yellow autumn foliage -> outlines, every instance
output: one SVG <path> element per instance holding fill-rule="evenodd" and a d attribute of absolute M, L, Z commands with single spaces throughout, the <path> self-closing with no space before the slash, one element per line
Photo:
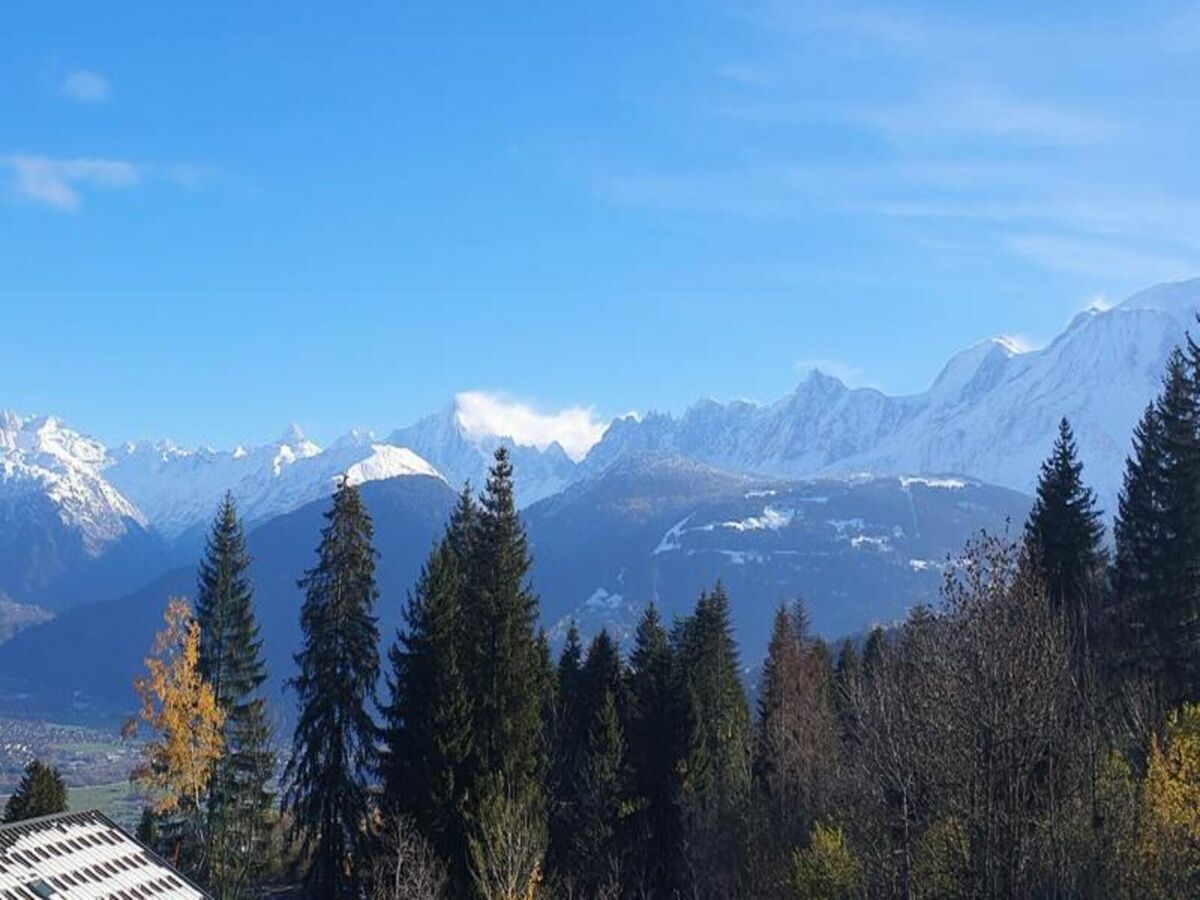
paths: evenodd
<path fill-rule="evenodd" d="M 1185 704 L 1168 715 L 1163 743 L 1152 739 L 1146 775 L 1141 790 L 1141 819 L 1137 843 L 1137 854 L 1144 881 L 1145 896 L 1164 897 L 1195 896 L 1200 892 L 1200 704 Z"/>
<path fill-rule="evenodd" d="M 186 600 L 171 597 L 164 613 L 165 628 L 156 635 L 152 656 L 145 659 L 147 674 L 133 682 L 140 703 L 138 715 L 127 724 L 127 732 L 136 733 L 139 721 L 154 735 L 143 745 L 141 761 L 132 773 L 134 782 L 152 794 L 154 811 L 160 814 L 169 814 L 183 807 L 192 810 L 198 808 L 214 762 L 222 752 L 223 713 L 217 704 L 212 689 L 201 677 L 198 668 L 200 629 Z"/>
<path fill-rule="evenodd" d="M 862 873 L 860 865 L 845 842 L 842 830 L 837 827 L 818 824 L 812 828 L 809 847 L 794 853 L 792 880 L 795 896 L 807 900 L 847 900 L 858 895 L 862 885 Z"/>

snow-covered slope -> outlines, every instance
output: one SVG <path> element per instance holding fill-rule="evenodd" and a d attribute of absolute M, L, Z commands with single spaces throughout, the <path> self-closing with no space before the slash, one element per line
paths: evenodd
<path fill-rule="evenodd" d="M 168 442 L 126 444 L 109 453 L 103 475 L 141 510 L 149 522 L 162 534 L 173 539 L 208 522 L 226 491 L 232 492 L 247 522 L 262 521 L 287 512 L 330 493 L 337 478 L 345 473 L 355 484 L 408 475 L 440 476 L 435 468 L 411 450 L 375 440 L 369 432 L 351 431 L 324 450 L 308 439 L 293 425 L 277 441 L 249 450 L 216 451 L 204 448 L 187 451 Z"/>
<path fill-rule="evenodd" d="M 435 466 L 451 484 L 458 487 L 468 480 L 477 490 L 482 488 L 495 449 L 502 444 L 509 448 L 515 476 L 518 504 L 523 507 L 559 491 L 575 478 L 577 465 L 556 442 L 544 448 L 515 443 L 509 436 L 469 432 L 463 425 L 461 412 L 456 402 L 441 410 L 393 433 L 388 442 L 410 448 Z"/>
<path fill-rule="evenodd" d="M 0 501 L 10 510 L 33 498 L 44 498 L 50 501 L 64 525 L 78 532 L 88 553 L 96 556 L 108 544 L 123 536 L 132 524 L 146 525 L 142 513 L 107 482 L 101 473 L 105 460 L 105 449 L 103 445 L 64 426 L 58 419 L 49 416 L 31 417 L 0 411 Z"/>
<path fill-rule="evenodd" d="M 1159 387 L 1168 354 L 1182 340 L 1200 305 L 1200 280 L 1151 288 L 1108 310 L 1094 309 L 1080 313 L 1049 346 L 1023 353 L 1005 339 L 988 340 L 953 357 L 926 393 L 895 398 L 872 389 L 852 389 L 830 376 L 815 371 L 790 395 L 770 405 L 702 401 L 678 417 L 660 414 L 616 420 L 580 466 L 581 474 L 595 474 L 632 451 L 680 454 L 724 469 L 777 477 L 835 476 L 867 472 L 875 474 L 961 473 L 1026 492 L 1034 486 L 1039 465 L 1052 444 L 1058 420 L 1065 415 L 1073 422 L 1087 476 L 1107 510 L 1113 510 L 1134 423 Z"/>
<path fill-rule="evenodd" d="M 55 418 L 23 416 L 10 412 L 0 413 L 0 554 L 0 593 L 15 602 L 59 609 L 115 589 L 127 589 L 161 560 L 161 546 L 147 529 L 144 514 L 100 474 L 106 457 L 103 445 L 66 427 Z"/>

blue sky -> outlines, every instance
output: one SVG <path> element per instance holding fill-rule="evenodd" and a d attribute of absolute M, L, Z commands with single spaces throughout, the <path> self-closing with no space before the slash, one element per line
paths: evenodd
<path fill-rule="evenodd" d="M 923 389 L 952 351 L 995 333 L 1044 342 L 1097 297 L 1112 301 L 1148 284 L 1200 273 L 1200 78 L 1200 4 L 856 4 L 713 2 L 575 4 L 53 3 L 9 4 L 0 34 L 0 293 L 3 351 L 0 406 L 59 414 L 108 440 L 147 435 L 223 445 L 268 439 L 293 420 L 324 441 L 356 424 L 384 432 L 445 404 L 456 391 L 483 391 L 494 412 L 588 408 L 598 420 L 633 409 L 680 410 L 700 396 L 771 400 L 790 390 L 814 362 L 850 381 L 900 393 Z"/>

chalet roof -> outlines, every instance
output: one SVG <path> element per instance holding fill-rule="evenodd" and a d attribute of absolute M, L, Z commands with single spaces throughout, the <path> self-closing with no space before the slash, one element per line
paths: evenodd
<path fill-rule="evenodd" d="M 0 900 L 209 900 L 204 893 L 100 812 L 93 811 L 41 817 L 0 826 Z"/>

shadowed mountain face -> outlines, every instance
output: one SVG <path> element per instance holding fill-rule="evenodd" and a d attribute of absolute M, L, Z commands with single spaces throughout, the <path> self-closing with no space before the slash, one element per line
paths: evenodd
<path fill-rule="evenodd" d="M 171 555 L 165 543 L 135 519 L 118 518 L 119 528 L 99 545 L 91 541 L 87 532 L 65 519 L 48 496 L 38 491 L 0 493 L 0 592 L 16 602 L 56 612 L 73 606 L 102 600 L 134 588 L 170 565 Z"/>
<path fill-rule="evenodd" d="M 913 604 L 936 601 L 947 562 L 959 553 L 966 538 L 983 527 L 997 533 L 1019 525 L 1029 510 L 1029 498 L 1016 492 L 960 478 L 868 478 L 851 480 L 763 481 L 728 475 L 693 462 L 635 455 L 596 478 L 533 506 L 526 513 L 544 619 L 553 633 L 562 631 L 573 616 L 587 632 L 603 626 L 628 634 L 647 602 L 653 600 L 667 619 L 689 613 L 698 593 L 722 579 L 732 597 L 734 621 L 747 663 L 759 659 L 764 652 L 775 606 L 804 596 L 816 631 L 830 638 L 903 616 Z"/>
<path fill-rule="evenodd" d="M 736 627 L 748 664 L 762 657 L 774 605 L 802 595 L 809 599 L 815 629 L 831 637 L 901 615 L 910 604 L 935 600 L 945 559 L 958 551 L 965 536 L 978 528 L 1004 529 L 1006 519 L 1024 517 L 1029 500 L 1014 492 L 965 480 L 882 479 L 818 482 L 760 482 L 677 459 L 634 455 L 601 475 L 531 507 L 524 513 L 535 563 L 531 581 L 541 600 L 544 623 L 554 636 L 575 616 L 589 633 L 605 625 L 625 634 L 651 598 L 668 618 L 689 612 L 700 590 L 722 579 L 731 592 Z M 130 681 L 140 670 L 168 596 L 195 594 L 194 564 L 173 571 L 119 599 L 71 609 L 52 622 L 30 628 L 0 647 L 0 710 L 10 713 L 109 718 L 131 707 Z M 326 502 L 320 501 L 268 522 L 248 535 L 257 607 L 269 669 L 268 698 L 285 715 L 293 702 L 280 694 L 300 642 L 298 577 L 312 564 Z M 374 522 L 381 596 L 377 611 L 385 644 L 393 640 L 407 595 L 454 502 L 455 494 L 441 479 L 411 476 L 364 484 L 361 490 Z"/>
<path fill-rule="evenodd" d="M 131 679 L 140 673 L 169 596 L 195 597 L 195 563 L 164 574 L 138 590 L 117 599 L 73 608 L 50 623 L 26 630 L 0 648 L 0 709 L 22 714 L 109 718 L 132 709 Z M 257 610 L 270 677 L 265 693 L 276 708 L 291 707 L 282 697 L 282 684 L 293 672 L 292 655 L 299 646 L 299 610 L 303 595 L 295 582 L 313 563 L 327 502 L 322 499 L 271 521 L 248 534 Z M 368 483 L 360 489 L 374 519 L 379 556 L 377 578 L 382 594 L 377 610 L 381 632 L 389 642 L 400 622 L 402 605 L 455 500 L 455 493 L 439 478 L 415 476 Z"/>

